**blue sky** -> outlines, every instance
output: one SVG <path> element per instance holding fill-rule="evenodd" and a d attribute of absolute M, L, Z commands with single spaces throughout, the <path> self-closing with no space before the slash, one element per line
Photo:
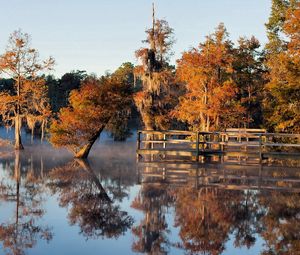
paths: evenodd
<path fill-rule="evenodd" d="M 151 11 L 153 1 L 149 0 L 11 0 L 0 0 L 0 17 L 1 21 L 0 32 L 0 54 L 4 51 L 10 33 L 19 28 L 31 35 L 33 47 L 37 48 L 40 52 L 41 57 L 53 56 L 56 61 L 54 75 L 59 76 L 66 72 L 73 70 L 85 70 L 89 73 L 93 72 L 100 75 L 107 71 L 113 71 L 124 62 L 129 61 L 136 63 L 134 51 L 142 46 L 142 41 L 145 37 L 144 29 L 151 26 Z M 157 18 L 165 18 L 174 29 L 176 41 L 174 48 L 175 54 L 172 61 L 180 57 L 183 51 L 199 44 L 220 22 L 224 22 L 233 41 L 237 40 L 239 36 L 248 36 L 255 35 L 263 45 L 266 41 L 265 24 L 269 16 L 271 5 L 271 0 L 155 0 Z"/>

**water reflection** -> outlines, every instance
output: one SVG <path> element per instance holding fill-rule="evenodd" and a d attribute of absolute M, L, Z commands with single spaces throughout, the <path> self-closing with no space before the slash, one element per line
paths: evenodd
<path fill-rule="evenodd" d="M 168 254 L 169 243 L 168 236 L 169 231 L 168 229 L 168 225 L 165 218 L 166 211 L 172 201 L 166 186 L 162 184 L 150 184 L 148 185 L 143 185 L 141 189 L 136 197 L 132 203 L 132 207 L 143 212 L 144 217 L 138 225 L 132 228 L 132 233 L 136 236 L 136 240 L 134 242 L 132 246 L 133 251 L 142 253 L 151 254 Z"/>
<path fill-rule="evenodd" d="M 261 220 L 262 229 L 261 234 L 266 242 L 266 248 L 263 254 L 299 254 L 300 248 L 300 206 L 299 201 L 300 197 L 298 193 L 296 194 L 287 194 L 275 192 L 271 192 L 268 196 L 259 196 L 259 204 L 266 209 L 266 213 L 264 215 Z"/>
<path fill-rule="evenodd" d="M 8 168 L 11 170 L 6 178 L 2 178 L 0 185 L 0 197 L 1 201 L 13 204 L 13 212 L 11 214 L 11 218 L 0 224 L 0 239 L 7 254 L 24 254 L 26 249 L 34 247 L 38 239 L 43 239 L 49 242 L 52 238 L 53 234 L 51 230 L 48 226 L 41 225 L 38 220 L 43 216 L 45 212 L 43 208 L 43 191 L 44 187 L 43 183 L 43 179 L 35 175 L 33 170 L 32 163 L 27 171 L 22 171 L 24 166 L 21 165 L 20 156 L 19 152 L 15 152 L 14 164 Z"/>
<path fill-rule="evenodd" d="M 0 209 L 8 208 L 0 217 L 0 245 L 3 249 L 0 254 L 27 254 L 45 239 L 50 245 L 52 240 L 56 238 L 51 225 L 56 224 L 51 219 L 51 207 L 45 206 L 53 195 L 58 198 L 59 206 L 67 210 L 67 215 L 70 226 L 77 225 L 80 229 L 80 234 L 87 239 L 110 238 L 117 238 L 128 230 L 133 223 L 133 217 L 120 208 L 120 203 L 124 198 L 128 198 L 129 186 L 133 185 L 136 179 L 134 174 L 128 174 L 128 170 L 132 173 L 134 161 L 134 153 L 132 159 L 124 156 L 120 150 L 115 150 L 110 154 L 116 156 L 107 161 L 110 150 L 106 150 L 97 157 L 92 157 L 91 164 L 87 161 L 73 160 L 63 151 L 56 151 L 46 145 L 41 145 L 36 149 L 32 147 L 23 152 L 2 151 L 0 159 Z M 48 213 L 45 208 L 50 208 Z M 49 226 L 43 223 L 48 222 Z"/>
<path fill-rule="evenodd" d="M 158 187 L 163 188 L 164 192 L 160 192 L 173 206 L 175 210 L 174 221 L 174 226 L 179 228 L 180 241 L 171 244 L 175 247 L 182 249 L 187 254 L 223 254 L 229 241 L 233 241 L 234 247 L 250 249 L 254 246 L 258 238 L 262 239 L 265 245 L 261 249 L 261 254 L 297 254 L 300 250 L 300 231 L 299 176 L 300 168 L 272 167 L 257 165 L 248 166 L 226 165 L 194 166 L 167 164 L 163 165 L 152 163 L 140 166 L 142 189 L 137 198 L 139 207 L 144 209 L 145 221 L 149 218 L 148 213 L 167 204 L 166 199 L 157 199 L 158 204 L 148 208 L 148 201 L 155 199 L 155 195 L 147 194 L 157 194 Z M 143 241 L 142 244 L 153 246 L 138 250 L 149 254 L 155 254 L 155 242 L 150 242 Z M 148 233 L 144 231 L 138 231 L 141 240 L 149 240 Z M 163 211 L 160 211 L 160 218 L 164 219 L 165 215 Z"/>
<path fill-rule="evenodd" d="M 57 168 L 51 171 L 49 178 L 50 181 L 49 186 L 52 192 L 58 194 L 60 206 L 70 208 L 68 216 L 71 225 L 77 224 L 80 226 L 81 232 L 86 238 L 96 238 L 104 236 L 108 238 L 116 238 L 120 235 L 125 233 L 131 226 L 133 222 L 133 218 L 129 216 L 127 212 L 120 210 L 120 206 L 114 204 L 112 200 L 87 161 L 80 160 L 76 160 L 63 167 Z M 119 193 L 114 192 L 114 197 L 118 197 Z M 121 198 L 123 195 L 121 192 Z"/>
<path fill-rule="evenodd" d="M 185 188 L 174 191 L 177 193 L 175 206 L 176 210 L 176 219 L 175 223 L 180 229 L 180 235 L 182 242 L 178 246 L 193 253 L 201 252 L 211 254 L 221 254 L 225 249 L 225 245 L 228 240 L 230 234 L 235 233 L 235 243 L 236 247 L 240 247 L 244 245 L 249 248 L 255 243 L 255 229 L 261 213 L 256 204 L 256 198 L 254 194 L 247 192 L 221 190 L 217 188 L 205 188 L 198 190 L 194 188 Z"/>
<path fill-rule="evenodd" d="M 280 161 L 264 164 L 207 163 L 196 165 L 183 163 L 179 164 L 135 164 L 134 144 L 121 145 L 104 144 L 97 148 L 89 161 L 74 160 L 62 151 L 54 151 L 49 146 L 40 148 L 42 155 L 31 149 L 20 154 L 14 152 L 2 154 L 0 161 L 0 254 L 28 254 L 33 253 L 54 254 L 56 249 L 61 249 L 64 254 L 73 254 L 69 247 L 57 246 L 58 236 L 63 236 L 63 242 L 68 242 L 81 254 L 89 248 L 87 254 L 96 254 L 102 247 L 104 254 L 131 254 L 135 253 L 148 254 L 232 254 L 233 252 L 242 254 L 248 250 L 250 254 L 272 255 L 283 254 L 300 254 L 300 167 L 296 161 L 290 161 L 288 167 Z M 65 230 L 57 229 L 57 219 L 61 222 L 66 222 Z M 119 240 L 113 246 L 109 241 L 115 239 Z M 73 237 L 76 241 L 68 240 L 69 234 Z M 41 250 L 38 247 L 47 247 Z"/>

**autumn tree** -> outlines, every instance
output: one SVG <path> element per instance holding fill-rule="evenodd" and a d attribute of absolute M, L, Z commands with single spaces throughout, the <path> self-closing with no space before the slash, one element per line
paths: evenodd
<path fill-rule="evenodd" d="M 285 46 L 279 51 L 273 51 L 268 54 L 266 64 L 269 72 L 268 77 L 269 81 L 266 86 L 267 96 L 264 104 L 265 108 L 265 117 L 269 128 L 275 130 L 279 131 L 300 132 L 300 70 L 300 50 L 299 52 L 300 39 L 299 35 L 300 31 L 300 3 L 298 0 L 296 5 L 289 8 L 286 13 L 282 27 L 282 30 L 286 38 L 286 42 L 282 40 L 281 44 Z"/>
<path fill-rule="evenodd" d="M 178 65 L 176 73 L 178 80 L 186 85 L 187 93 L 180 98 L 180 102 L 173 114 L 180 120 L 188 123 L 193 128 L 203 131 L 209 131 L 213 129 L 217 129 L 233 125 L 239 125 L 239 118 L 244 110 L 235 99 L 237 91 L 237 87 L 232 77 L 233 71 L 233 62 L 232 43 L 228 38 L 228 34 L 223 24 L 219 24 L 215 32 L 207 37 L 205 42 L 200 44 L 198 48 L 194 48 L 188 51 L 183 53 L 182 58 L 177 61 Z"/>
<path fill-rule="evenodd" d="M 5 53 L 0 56 L 0 73 L 14 80 L 14 91 L 0 92 L 0 113 L 4 122 L 15 127 L 15 150 L 23 149 L 21 138 L 21 128 L 26 116 L 30 117 L 32 121 L 43 119 L 43 117 L 49 115 L 47 104 L 45 97 L 46 96 L 44 84 L 44 80 L 40 76 L 42 71 L 49 70 L 53 67 L 54 61 L 51 57 L 48 59 L 43 61 L 39 59 L 39 54 L 37 50 L 31 47 L 30 39 L 29 35 L 19 30 L 11 34 Z"/>
<path fill-rule="evenodd" d="M 169 58 L 172 54 L 171 48 L 174 43 L 173 30 L 169 25 L 167 21 L 155 19 L 153 8 L 153 24 L 152 28 L 146 30 L 147 38 L 143 42 L 147 43 L 148 47 L 142 48 L 136 51 L 136 56 L 141 63 L 135 69 L 135 77 L 141 79 L 142 83 L 142 87 L 140 91 L 135 94 L 134 99 L 139 112 L 140 112 L 145 129 L 150 130 L 154 130 L 167 129 L 171 124 L 171 119 L 169 116 L 169 112 L 177 104 L 177 100 L 180 90 L 178 86 L 175 82 L 174 68 L 169 63 Z"/>
<path fill-rule="evenodd" d="M 88 155 L 94 143 L 98 138 L 103 130 L 112 119 L 116 117 L 119 112 L 122 111 L 131 105 L 131 87 L 127 81 L 121 80 L 109 76 L 98 79 L 94 77 L 89 77 L 83 81 L 83 82 L 79 90 L 73 90 L 70 94 L 69 100 L 70 106 L 61 109 L 57 120 L 54 120 L 50 128 L 51 135 L 50 142 L 57 147 L 65 147 L 73 152 L 75 157 L 80 158 L 86 158 Z"/>

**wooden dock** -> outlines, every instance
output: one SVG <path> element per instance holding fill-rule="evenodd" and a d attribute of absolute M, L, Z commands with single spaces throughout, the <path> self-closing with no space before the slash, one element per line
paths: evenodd
<path fill-rule="evenodd" d="M 239 165 L 227 163 L 217 164 L 207 164 L 185 163 L 180 164 L 168 163 L 156 163 L 151 162 L 147 163 L 141 163 L 138 165 L 139 183 L 144 184 L 148 184 L 167 185 L 171 187 L 181 187 L 188 186 L 197 188 L 206 187 L 213 187 L 230 190 L 273 190 L 289 192 L 300 192 L 300 178 L 299 180 L 300 171 L 300 167 L 272 166 L 259 164 L 255 165 Z"/>
<path fill-rule="evenodd" d="M 271 158 L 296 158 L 300 159 L 300 134 L 272 133 L 268 133 L 262 129 L 228 129 L 224 132 L 199 132 L 171 130 L 167 131 L 149 131 L 141 130 L 137 132 L 137 156 L 138 160 L 142 159 L 152 161 L 175 161 L 179 160 L 186 161 L 202 161 L 208 158 L 214 159 L 215 158 L 230 160 L 230 158 L 238 158 L 249 161 L 260 162 L 264 159 Z"/>

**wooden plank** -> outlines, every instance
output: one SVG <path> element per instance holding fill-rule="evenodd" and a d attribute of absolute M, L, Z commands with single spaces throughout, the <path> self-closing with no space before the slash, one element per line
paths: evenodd
<path fill-rule="evenodd" d="M 194 150 L 183 150 L 173 149 L 173 150 L 170 148 L 166 149 L 143 149 L 137 150 L 137 153 L 140 154 L 145 154 L 149 155 L 158 154 L 165 153 L 163 154 L 178 156 L 196 156 L 196 151 Z"/>
<path fill-rule="evenodd" d="M 266 133 L 266 129 L 255 129 L 239 128 L 228 128 L 224 131 L 229 132 L 243 132 L 245 133 L 250 132 L 261 133 L 259 132 L 263 133 Z"/>
<path fill-rule="evenodd" d="M 141 140 L 141 143 L 149 144 L 153 143 L 160 144 L 165 144 L 163 143 L 168 144 L 190 144 L 192 145 L 197 143 L 189 140 L 173 139 L 168 139 L 166 140 Z"/>
<path fill-rule="evenodd" d="M 169 171 L 186 171 L 193 171 L 203 169 L 207 171 L 211 171 L 213 170 L 217 171 L 221 168 L 227 171 L 245 171 L 250 172 L 256 171 L 263 170 L 265 174 L 270 171 L 276 171 L 280 170 L 289 171 L 295 174 L 300 171 L 300 167 L 294 166 L 293 167 L 289 166 L 285 166 L 277 165 L 273 166 L 265 165 L 261 166 L 260 164 L 254 163 L 242 162 L 238 164 L 235 162 L 224 162 L 221 164 L 218 162 L 212 163 L 214 162 L 207 163 L 203 166 L 197 163 L 192 161 L 183 163 L 182 162 L 178 163 L 161 161 L 148 162 L 140 162 L 138 166 L 142 168 L 145 167 L 150 167 L 156 169 L 166 168 Z"/>
<path fill-rule="evenodd" d="M 261 185 L 231 185 L 214 184 L 210 184 L 205 186 L 215 186 L 220 187 L 224 189 L 231 190 L 244 190 L 248 189 L 253 190 L 279 190 L 286 191 L 300 192 L 300 188 L 286 187 L 271 186 Z"/>
<path fill-rule="evenodd" d="M 195 132 L 189 131 L 173 130 L 162 131 L 146 130 L 139 130 L 137 131 L 143 134 L 155 134 L 160 135 L 164 134 L 169 135 L 184 135 L 188 136 L 195 135 Z"/>
<path fill-rule="evenodd" d="M 299 147 L 300 149 L 300 144 L 294 144 L 278 143 L 262 143 L 263 145 L 269 147 L 274 147 L 272 146 L 277 147 Z"/>

